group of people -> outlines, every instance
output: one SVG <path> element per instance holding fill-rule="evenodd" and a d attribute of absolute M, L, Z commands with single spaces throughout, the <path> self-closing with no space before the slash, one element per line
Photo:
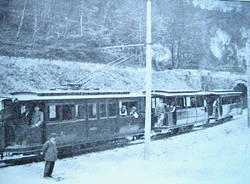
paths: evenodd
<path fill-rule="evenodd" d="M 137 108 L 134 106 L 132 106 L 130 111 L 129 114 L 131 116 L 135 118 L 138 118 L 139 116 L 137 112 Z M 121 115 L 123 116 L 127 116 L 128 114 L 126 105 L 122 105 L 120 112 Z"/>
<path fill-rule="evenodd" d="M 22 111 L 20 118 L 18 118 L 17 126 L 15 128 L 15 140 L 16 144 L 25 145 L 30 141 L 29 137 L 30 137 L 32 130 L 33 129 L 36 127 L 40 127 L 44 121 L 44 115 L 42 111 L 40 111 L 40 107 L 39 106 L 35 106 L 34 109 L 34 111 L 32 112 L 24 106 L 23 106 L 21 111 Z M 39 132 L 38 139 L 42 138 L 41 137 L 40 130 Z"/>
<path fill-rule="evenodd" d="M 163 99 L 159 99 L 159 104 L 158 102 L 155 109 L 155 113 L 157 117 L 157 123 L 154 125 L 157 127 L 164 126 L 165 120 L 168 121 L 168 116 L 172 115 L 171 113 L 175 112 L 176 108 L 174 103 L 173 101 L 170 105 L 163 103 Z"/>

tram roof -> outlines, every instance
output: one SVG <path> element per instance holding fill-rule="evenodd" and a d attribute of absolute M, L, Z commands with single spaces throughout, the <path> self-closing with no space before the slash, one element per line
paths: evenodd
<path fill-rule="evenodd" d="M 180 91 L 176 92 L 170 91 L 172 92 L 168 91 L 156 90 L 154 91 L 152 91 L 152 95 L 155 96 L 173 97 L 180 96 L 203 96 L 220 95 L 226 96 L 235 95 L 239 95 L 243 94 L 241 92 L 229 91 L 186 91 L 182 92 Z"/>
<path fill-rule="evenodd" d="M 55 100 L 69 100 L 88 99 L 96 99 L 115 98 L 124 98 L 141 97 L 145 97 L 145 95 L 136 93 L 131 93 L 127 91 L 96 91 L 98 90 L 90 91 L 65 91 L 61 90 L 63 91 L 53 91 L 33 92 L 17 92 L 11 93 L 10 99 L 14 99 L 20 101 L 32 101 L 32 100 L 36 101 Z"/>
<path fill-rule="evenodd" d="M 225 96 L 236 95 L 241 95 L 242 93 L 243 92 L 231 91 L 212 91 L 211 93 L 215 95 L 221 95 Z"/>
<path fill-rule="evenodd" d="M 157 96 L 173 97 L 180 96 L 206 96 L 211 95 L 211 92 L 180 92 L 176 93 L 170 92 L 172 93 L 166 92 L 152 92 L 153 97 L 154 95 Z"/>

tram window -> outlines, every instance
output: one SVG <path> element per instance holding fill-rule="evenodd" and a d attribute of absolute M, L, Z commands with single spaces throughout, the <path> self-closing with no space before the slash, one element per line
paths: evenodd
<path fill-rule="evenodd" d="M 232 103 L 230 102 L 230 100 L 231 102 L 230 97 L 225 97 L 223 98 L 222 99 L 222 104 L 224 105 Z"/>
<path fill-rule="evenodd" d="M 240 103 L 241 102 L 241 98 L 239 96 L 235 96 L 237 97 L 233 97 L 235 98 L 235 102 L 233 103 Z"/>
<path fill-rule="evenodd" d="M 204 107 L 205 106 L 204 103 L 204 98 L 200 96 L 198 96 L 197 99 L 197 107 Z"/>
<path fill-rule="evenodd" d="M 107 111 L 106 104 L 104 103 L 100 103 L 99 107 L 100 117 L 101 118 L 107 117 Z"/>
<path fill-rule="evenodd" d="M 117 115 L 117 106 L 115 102 L 110 102 L 108 105 L 109 112 L 108 110 L 109 114 L 109 117 L 113 117 Z"/>
<path fill-rule="evenodd" d="M 120 101 L 119 103 L 120 115 L 124 116 L 129 115 L 130 115 L 130 111 L 131 112 L 133 107 L 137 107 L 137 101 Z"/>
<path fill-rule="evenodd" d="M 187 107 L 192 108 L 192 107 L 196 107 L 196 98 L 194 97 L 186 97 L 187 103 Z"/>
<path fill-rule="evenodd" d="M 50 105 L 48 110 L 49 112 L 48 111 L 49 115 L 49 119 L 50 121 L 54 121 L 59 120 L 59 106 L 57 105 Z"/>
<path fill-rule="evenodd" d="M 96 103 L 89 103 L 88 106 L 88 118 L 91 119 L 95 119 L 97 117 L 96 108 Z"/>
<path fill-rule="evenodd" d="M 62 119 L 65 120 L 69 120 L 73 119 L 73 112 L 72 112 L 74 108 L 74 105 L 62 105 L 62 116 L 63 114 Z"/>
<path fill-rule="evenodd" d="M 155 108 L 156 106 L 156 98 L 152 98 L 152 103 L 151 101 L 152 105 L 152 108 Z"/>
<path fill-rule="evenodd" d="M 196 107 L 196 97 L 192 97 L 190 98 L 191 102 L 191 107 Z"/>
<path fill-rule="evenodd" d="M 179 108 L 184 108 L 184 99 L 182 98 L 177 98 L 176 101 L 176 107 Z"/>
<path fill-rule="evenodd" d="M 23 105 L 21 107 L 21 114 L 24 114 L 26 111 L 26 107 L 27 106 Z"/>
<path fill-rule="evenodd" d="M 76 105 L 76 118 L 79 119 L 85 119 L 86 117 L 86 112 L 85 105 Z"/>

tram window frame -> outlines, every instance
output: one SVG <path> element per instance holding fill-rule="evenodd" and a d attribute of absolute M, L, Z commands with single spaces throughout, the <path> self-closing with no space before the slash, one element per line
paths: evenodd
<path fill-rule="evenodd" d="M 62 121 L 67 121 L 72 120 L 74 119 L 74 115 L 75 105 L 71 104 L 62 104 L 61 107 L 62 117 Z"/>
<path fill-rule="evenodd" d="M 196 103 L 197 101 L 196 106 L 199 107 L 205 107 L 205 101 L 203 96 L 197 96 L 196 99 L 197 100 Z"/>
<path fill-rule="evenodd" d="M 97 118 L 97 103 L 95 102 L 90 102 L 92 103 L 87 103 L 87 112 L 88 120 L 96 120 Z M 92 106 L 91 108 L 89 107 Z"/>
<path fill-rule="evenodd" d="M 196 106 L 196 97 L 194 96 L 188 96 L 187 98 L 186 96 L 187 107 L 190 108 L 195 108 Z"/>
<path fill-rule="evenodd" d="M 185 102 L 184 97 L 177 97 L 175 101 L 176 103 L 176 108 L 179 109 L 184 109 L 186 105 L 185 106 Z"/>
<path fill-rule="evenodd" d="M 155 109 L 156 107 L 156 98 L 154 98 L 156 97 L 152 98 L 151 103 L 152 108 Z"/>
<path fill-rule="evenodd" d="M 107 103 L 104 102 L 100 102 L 99 105 L 99 115 L 100 119 L 106 119 L 107 117 Z M 103 110 L 104 108 L 104 112 Z"/>
<path fill-rule="evenodd" d="M 76 104 L 75 107 L 75 118 L 81 120 L 86 120 L 86 113 L 87 115 L 86 110 L 86 105 L 84 104 Z M 82 109 L 84 110 L 79 110 Z"/>
<path fill-rule="evenodd" d="M 223 97 L 222 100 L 222 105 L 226 105 L 231 104 L 231 97 Z"/>
<path fill-rule="evenodd" d="M 48 120 L 51 121 L 59 121 L 60 119 L 60 105 L 54 104 L 50 104 L 52 105 L 48 105 Z M 54 107 L 54 109 L 52 113 L 54 114 L 51 118 L 50 114 L 51 116 L 51 107 Z"/>
<path fill-rule="evenodd" d="M 119 101 L 119 114 L 121 117 L 125 117 L 130 116 L 130 111 L 131 113 L 132 107 L 134 107 L 135 105 L 136 109 L 136 110 L 138 114 L 138 101 L 136 100 L 123 100 Z M 126 114 L 122 114 L 121 111 L 122 106 L 126 106 L 126 112 L 127 110 Z"/>
<path fill-rule="evenodd" d="M 109 118 L 113 118 L 117 117 L 117 102 L 111 101 L 109 101 L 108 104 L 108 116 Z"/>

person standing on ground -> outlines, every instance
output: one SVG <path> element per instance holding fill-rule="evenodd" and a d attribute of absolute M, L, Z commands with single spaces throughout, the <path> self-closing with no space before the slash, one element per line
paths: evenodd
<path fill-rule="evenodd" d="M 55 162 L 57 159 L 57 154 L 56 139 L 56 135 L 54 134 L 52 134 L 49 139 L 43 146 L 43 152 L 42 152 L 44 156 L 45 164 L 44 173 L 44 177 L 51 177 L 55 163 Z"/>

